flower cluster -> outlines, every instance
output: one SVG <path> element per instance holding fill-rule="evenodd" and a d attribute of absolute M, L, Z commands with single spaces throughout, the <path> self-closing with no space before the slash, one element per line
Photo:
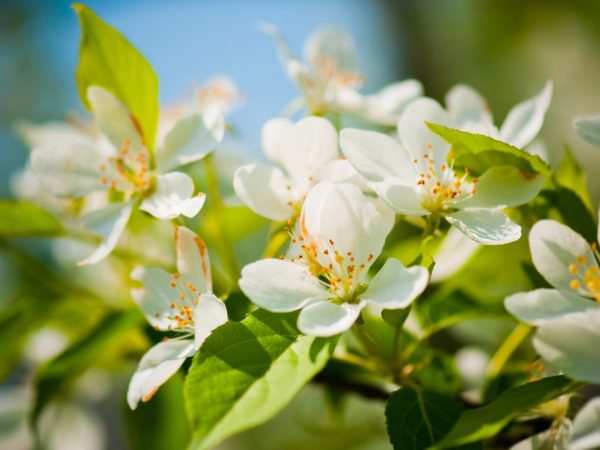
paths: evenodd
<path fill-rule="evenodd" d="M 549 81 L 538 95 L 515 106 L 497 128 L 485 99 L 472 88 L 458 84 L 448 92 L 444 105 L 423 95 L 422 85 L 414 79 L 395 83 L 370 96 L 360 92 L 365 77 L 358 72 L 353 41 L 342 29 L 318 29 L 306 42 L 304 59 L 295 57 L 277 28 L 265 23 L 263 30 L 274 38 L 284 69 L 301 94 L 284 115 L 267 120 L 262 129 L 262 149 L 268 164 L 247 161 L 225 168 L 215 151 L 225 139 L 237 139 L 224 119 L 245 98 L 233 81 L 220 75 L 197 89 L 190 100 L 155 111 L 160 118 L 152 136 L 131 97 L 99 80 L 89 83 L 83 94 L 91 112 L 91 119 L 42 125 L 20 123 L 19 132 L 32 149 L 25 169 L 14 182 L 15 192 L 60 216 L 67 238 L 84 242 L 88 251 L 80 266 L 119 260 L 127 275 L 127 289 L 149 324 L 146 335 L 153 343 L 140 360 L 128 386 L 127 401 L 132 410 L 147 400 L 198 351 L 192 365 L 201 365 L 204 358 L 244 373 L 235 381 L 250 391 L 253 377 L 276 378 L 268 367 L 282 357 L 286 370 L 303 360 L 315 375 L 320 348 L 331 344 L 333 356 L 370 372 L 385 392 L 402 386 L 400 393 L 417 392 L 418 401 L 437 375 L 426 372 L 454 366 L 425 340 L 471 313 L 455 300 L 480 281 L 432 288 L 429 283 L 453 276 L 480 245 L 499 246 L 517 241 L 528 228 L 532 263 L 552 289 L 531 274 L 529 284 L 540 289 L 509 295 L 504 304 L 512 315 L 537 329 L 532 343 L 543 360 L 534 362 L 535 378 L 547 368 L 579 381 L 600 384 L 600 360 L 594 351 L 600 343 L 600 255 L 597 242 L 590 243 L 558 219 L 589 235 L 589 198 L 577 194 L 577 183 L 564 184 L 547 163 L 549 153 L 538 138 L 554 89 Z M 565 448 L 591 448 L 579 443 L 588 432 L 585 423 L 597 408 L 597 402 L 584 408 L 571 423 L 566 408 L 541 407 L 539 414 L 553 418 L 553 428 L 534 438 L 545 442 L 564 432 Z M 516 338 L 527 335 L 520 326 L 489 364 L 484 382 L 471 379 L 478 402 L 490 377 L 499 374 Z M 239 346 L 254 338 L 259 349 L 242 356 L 242 364 L 212 349 L 231 337 L 239 337 Z M 253 330 L 240 318 L 258 312 L 291 319 L 291 325 Z M 600 120 L 595 116 L 576 119 L 575 126 L 589 143 L 600 146 Z M 161 248 L 151 262 L 144 251 L 164 240 L 164 232 L 176 235 L 173 259 Z M 265 383 L 244 399 L 253 405 L 270 395 Z M 299 339 L 284 358 L 278 340 Z M 571 201 L 586 218 L 574 218 L 563 206 Z M 568 393 L 558 389 L 547 401 Z M 437 310 L 440 298 L 451 305 Z M 480 307 L 469 297 L 467 309 Z M 502 286 L 492 295 L 504 299 Z M 222 426 L 237 430 L 248 424 Z M 301 355 L 303 345 L 311 351 Z"/>

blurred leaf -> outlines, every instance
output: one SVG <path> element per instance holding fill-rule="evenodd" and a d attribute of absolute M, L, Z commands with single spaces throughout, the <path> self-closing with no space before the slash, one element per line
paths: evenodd
<path fill-rule="evenodd" d="M 21 201 L 0 200 L 0 237 L 48 236 L 54 236 L 62 234 L 64 230 L 62 225 L 58 219 L 52 214 L 39 206 Z"/>
<path fill-rule="evenodd" d="M 405 368 L 411 368 L 408 378 L 413 383 L 427 390 L 434 390 L 439 393 L 450 395 L 457 393 L 460 389 L 462 384 L 460 374 L 456 366 L 454 359 L 450 355 L 421 343 L 405 362 Z"/>
<path fill-rule="evenodd" d="M 402 309 L 396 309 L 392 310 L 384 309 L 381 314 L 382 319 L 391 326 L 395 328 L 401 328 L 408 316 L 411 309 L 409 305 L 409 307 Z"/>
<path fill-rule="evenodd" d="M 475 300 L 471 296 L 460 290 L 455 290 L 448 293 L 440 292 L 428 298 L 418 301 L 414 303 L 414 311 L 423 329 L 423 333 L 428 336 L 441 330 L 455 325 L 468 320 L 472 320 L 502 316 L 503 312 L 500 308 L 496 309 L 480 303 Z"/>
<path fill-rule="evenodd" d="M 297 314 L 276 314 L 258 309 L 240 322 L 230 322 L 218 328 L 204 343 L 194 359 L 186 380 L 184 392 L 188 414 L 194 433 L 192 444 L 193 449 L 211 448 L 227 437 L 266 421 L 287 405 L 303 386 L 324 367 L 334 348 L 337 339 L 323 339 L 301 335 L 295 326 Z"/>
<path fill-rule="evenodd" d="M 590 212 L 593 211 L 592 204 L 587 187 L 587 177 L 575 157 L 573 153 L 569 147 L 565 147 L 564 153 L 558 166 L 554 173 L 555 182 L 560 186 L 568 189 L 575 193 Z"/>
<path fill-rule="evenodd" d="M 141 313 L 137 309 L 125 312 L 115 312 L 109 315 L 87 336 L 69 347 L 64 351 L 40 368 L 35 381 L 36 397 L 30 421 L 35 424 L 45 406 L 58 397 L 67 393 L 72 387 L 75 381 L 89 368 L 95 365 L 101 352 L 115 341 L 122 339 L 123 335 L 139 325 L 143 319 Z"/>
<path fill-rule="evenodd" d="M 79 54 L 80 58 L 76 73 L 76 78 L 80 96 L 86 107 L 90 107 L 87 97 L 87 89 L 91 86 L 99 86 L 111 92 L 127 106 L 141 127 L 142 134 L 149 149 L 153 148 L 159 116 L 158 78 L 148 61 L 128 41 L 121 33 L 98 17 L 93 11 L 83 4 L 75 3 L 73 6 L 79 16 L 82 32 Z"/>
<path fill-rule="evenodd" d="M 504 165 L 514 166 L 520 169 L 524 174 L 541 174 L 549 176 L 552 172 L 550 167 L 538 156 L 526 152 L 518 148 L 484 135 L 453 129 L 438 124 L 426 123 L 430 130 L 452 145 L 452 148 L 456 155 L 455 166 L 462 168 L 468 167 L 475 174 L 483 174 L 489 167 Z"/>
<path fill-rule="evenodd" d="M 245 206 L 228 206 L 223 209 L 223 219 L 225 222 L 229 232 L 229 237 L 234 241 L 239 240 L 255 232 L 267 223 L 267 220 L 253 212 L 251 209 Z"/>
<path fill-rule="evenodd" d="M 593 215 L 586 206 L 583 201 L 574 191 L 563 187 L 559 187 L 554 191 L 546 190 L 541 193 L 560 214 L 565 224 L 583 236 L 589 242 L 596 242 L 597 239 L 596 235 L 597 229 Z"/>
<path fill-rule="evenodd" d="M 407 387 L 403 387 L 391 395 L 387 403 L 385 412 L 387 423 L 388 434 L 394 450 L 422 450 L 430 447 L 450 430 L 460 416 L 464 409 L 461 405 L 451 398 L 432 391 L 423 391 Z"/>
<path fill-rule="evenodd" d="M 153 397 L 151 402 L 141 403 L 134 412 L 126 404 L 125 409 L 125 418 L 130 450 L 144 450 L 185 449 L 189 441 L 190 432 L 185 414 L 183 395 L 183 377 L 179 372 L 163 385 Z"/>
<path fill-rule="evenodd" d="M 436 449 L 453 448 L 459 445 L 481 440 L 495 435 L 516 416 L 545 402 L 552 400 L 577 388 L 578 384 L 562 376 L 555 376 L 546 378 L 509 389 L 500 394 L 495 401 L 485 406 L 466 411 L 460 417 L 450 432 L 439 442 L 433 447 Z"/>

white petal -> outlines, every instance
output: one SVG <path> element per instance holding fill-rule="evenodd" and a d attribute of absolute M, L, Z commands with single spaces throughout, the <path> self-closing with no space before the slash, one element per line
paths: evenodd
<path fill-rule="evenodd" d="M 261 132 L 261 142 L 264 153 L 270 161 L 277 164 L 281 164 L 282 154 L 288 151 L 286 147 L 286 140 L 290 133 L 293 127 L 293 123 L 291 120 L 284 118 L 275 118 L 267 121 L 263 126 Z"/>
<path fill-rule="evenodd" d="M 345 183 L 335 184 L 325 181 L 314 186 L 306 197 L 301 215 L 301 223 L 305 240 L 311 240 L 307 245 L 316 245 L 318 249 L 317 257 L 325 267 L 336 258 L 335 252 L 346 256 L 350 251 L 355 259 L 356 264 L 365 264 L 366 269 L 381 252 L 386 238 L 394 224 L 394 214 L 388 207 L 381 202 L 365 196 L 357 186 Z M 329 250 L 327 255 L 324 250 Z"/>
<path fill-rule="evenodd" d="M 95 190 L 102 189 L 101 179 L 103 175 L 99 169 L 106 161 L 97 147 L 77 142 L 65 142 L 36 148 L 31 154 L 30 161 L 32 171 L 52 194 L 63 197 L 81 197 Z"/>
<path fill-rule="evenodd" d="M 488 123 L 492 123 L 492 117 L 485 99 L 475 90 L 470 86 L 459 84 L 450 89 L 447 94 L 445 101 L 448 111 L 460 128 L 471 124 Z"/>
<path fill-rule="evenodd" d="M 90 103 L 95 122 L 102 134 L 106 136 L 116 149 L 120 149 L 125 143 L 128 143 L 130 150 L 134 152 L 140 151 L 143 147 L 142 142 L 141 129 L 125 105 L 110 92 L 102 88 L 96 86 L 88 87 L 87 93 L 87 97 Z"/>
<path fill-rule="evenodd" d="M 207 247 L 203 240 L 193 232 L 187 228 L 181 226 L 176 228 L 175 240 L 177 257 L 177 270 L 186 286 L 189 282 L 194 286 L 196 290 L 203 294 L 212 292 L 212 288 L 211 269 Z"/>
<path fill-rule="evenodd" d="M 570 314 L 561 319 L 542 326 L 538 330 L 533 340 L 534 347 L 551 366 L 562 371 L 572 379 L 596 384 L 600 383 L 600 358 L 598 358 L 598 348 L 600 348 L 600 308 L 580 313 Z"/>
<path fill-rule="evenodd" d="M 516 105 L 508 114 L 500 130 L 500 134 L 501 140 L 519 148 L 523 148 L 533 140 L 539 132 L 543 124 L 545 114 L 550 104 L 552 95 L 553 85 L 549 80 L 540 94 L 533 98 Z"/>
<path fill-rule="evenodd" d="M 345 303 L 340 305 L 335 304 L 329 301 L 319 301 L 306 306 L 301 310 L 297 324 L 299 330 L 306 335 L 325 337 L 334 336 L 350 329 L 358 317 L 365 305 L 364 303 L 354 304 L 349 304 Z"/>
<path fill-rule="evenodd" d="M 568 314 L 585 312 L 590 309 L 597 309 L 596 304 L 577 295 L 563 292 L 552 289 L 538 289 L 533 291 L 513 294 L 505 299 L 505 306 L 507 310 L 521 321 L 533 325 L 539 326 L 559 320 Z"/>
<path fill-rule="evenodd" d="M 427 164 L 427 160 L 422 157 L 425 154 L 434 159 L 437 169 L 441 174 L 441 165 L 445 163 L 447 155 L 450 149 L 450 145 L 439 137 L 430 131 L 425 122 L 444 125 L 448 126 L 452 124 L 452 120 L 446 111 L 435 101 L 429 98 L 422 97 L 415 100 L 408 105 L 404 110 L 398 122 L 398 133 L 404 146 L 411 156 L 419 161 L 419 163 Z"/>
<path fill-rule="evenodd" d="M 187 174 L 180 172 L 171 172 L 166 174 L 158 176 L 156 180 L 156 190 L 140 204 L 140 209 L 149 213 L 155 217 L 165 220 L 173 219 L 181 215 L 188 217 L 195 217 L 203 205 L 205 200 L 205 195 L 201 193 L 195 196 L 192 196 L 194 189 L 193 181 Z"/>
<path fill-rule="evenodd" d="M 518 206 L 528 202 L 538 194 L 544 183 L 544 178 L 542 175 L 532 176 L 524 176 L 519 169 L 513 166 L 494 166 L 486 171 L 475 185 L 476 190 L 476 194 L 467 200 L 460 203 L 461 207 L 494 208 L 498 207 L 502 208 Z"/>
<path fill-rule="evenodd" d="M 156 151 L 157 165 L 160 172 L 165 172 L 175 168 L 204 158 L 207 154 L 216 149 L 217 145 L 222 141 L 224 134 L 225 126 L 224 121 L 222 116 L 218 114 L 204 114 L 194 113 L 178 121 L 165 137 L 163 146 Z"/>
<path fill-rule="evenodd" d="M 372 187 L 382 199 L 386 201 L 389 206 L 395 211 L 402 214 L 416 216 L 422 216 L 431 214 L 428 210 L 422 207 L 420 198 L 415 188 L 415 184 L 407 184 L 403 181 L 395 177 L 391 177 L 380 183 L 372 183 Z"/>
<path fill-rule="evenodd" d="M 466 235 L 470 238 L 479 243 L 487 245 L 499 245 L 509 243 L 518 240 L 521 235 L 521 229 L 519 225 L 513 222 L 504 214 L 499 210 L 472 208 L 467 208 L 445 216 L 449 223 L 455 226 Z"/>
<path fill-rule="evenodd" d="M 416 266 L 405 268 L 401 262 L 394 258 L 389 258 L 383 266 L 372 279 L 367 290 L 361 295 L 361 299 L 366 302 L 371 302 L 376 304 L 385 309 L 398 309 L 408 307 L 416 297 L 422 293 L 426 288 L 429 277 L 428 271 L 424 267 Z"/>
<path fill-rule="evenodd" d="M 434 257 L 435 264 L 431 275 L 430 282 L 435 283 L 443 281 L 457 273 L 473 256 L 482 246 L 471 239 L 456 228 L 451 227 L 448 231 L 444 240 L 435 254 Z"/>
<path fill-rule="evenodd" d="M 324 298 L 327 294 L 317 278 L 310 274 L 305 266 L 288 261 L 276 259 L 264 259 L 245 266 L 242 270 L 239 285 L 244 294 L 253 302 L 265 309 L 276 312 L 284 312 L 297 310 L 317 298 Z"/>
<path fill-rule="evenodd" d="M 41 124 L 34 124 L 27 121 L 19 121 L 15 127 L 17 133 L 22 140 L 32 149 L 43 146 L 54 145 L 61 145 L 67 143 L 77 143 L 85 145 L 92 146 L 94 142 L 91 136 L 81 128 L 66 122 L 49 122 Z"/>
<path fill-rule="evenodd" d="M 86 229 L 102 237 L 102 241 L 96 250 L 89 256 L 77 264 L 82 265 L 90 265 L 95 264 L 103 259 L 111 253 L 126 227 L 132 212 L 132 203 L 126 203 L 124 204 L 112 204 L 101 209 L 92 211 L 84 215 L 81 219 L 83 224 Z"/>
<path fill-rule="evenodd" d="M 600 115 L 593 115 L 591 116 L 577 117 L 574 121 L 574 126 L 581 137 L 591 144 L 595 146 L 600 146 Z"/>
<path fill-rule="evenodd" d="M 223 301 L 211 294 L 204 294 L 198 297 L 198 303 L 194 309 L 195 341 L 195 346 L 197 350 L 207 337 L 211 334 L 213 330 L 227 322 L 228 318 L 227 310 Z"/>
<path fill-rule="evenodd" d="M 340 131 L 340 145 L 345 156 L 360 173 L 369 180 L 378 182 L 392 176 L 404 180 L 407 184 L 413 182 L 416 178 L 416 171 L 409 155 L 399 142 L 391 137 L 382 133 L 350 128 Z"/>
<path fill-rule="evenodd" d="M 570 450 L 592 450 L 600 447 L 600 397 L 595 397 L 587 402 L 581 410 L 577 414 L 573 422 Z"/>
<path fill-rule="evenodd" d="M 594 267 L 598 270 L 598 265 L 589 244 L 578 234 L 566 226 L 555 221 L 549 220 L 543 220 L 537 222 L 532 228 L 528 238 L 533 262 L 538 271 L 550 284 L 559 289 L 569 292 L 575 292 L 570 286 L 571 281 L 577 277 L 569 272 L 569 266 L 574 263 L 578 269 L 579 274 L 583 273 L 587 267 Z M 582 257 L 586 260 L 584 265 L 578 264 L 578 257 Z M 586 295 L 586 290 L 579 290 L 581 294 Z M 581 289 L 586 288 L 581 282 Z"/>
<path fill-rule="evenodd" d="M 298 187 L 306 191 L 312 183 L 317 172 L 328 163 L 338 158 L 338 139 L 336 131 L 332 124 L 326 119 L 318 117 L 307 117 L 295 124 L 285 140 L 285 151 L 279 155 L 284 168 Z"/>
<path fill-rule="evenodd" d="M 164 331 L 172 329 L 177 329 L 177 321 L 169 317 L 173 317 L 173 310 L 169 307 L 176 297 L 177 298 L 180 292 L 170 284 L 174 279 L 172 275 L 161 269 L 157 268 L 137 267 L 131 272 L 131 278 L 142 283 L 143 287 L 137 287 L 131 290 L 132 297 L 142 310 L 150 324 L 156 328 Z"/>
<path fill-rule="evenodd" d="M 341 29 L 336 27 L 325 27 L 312 32 L 305 42 L 304 51 L 305 60 L 314 66 L 323 65 L 324 61 L 332 61 L 336 68 L 347 71 L 353 71 L 356 66 L 356 52 L 352 38 L 348 33 Z"/>
<path fill-rule="evenodd" d="M 140 400 L 144 402 L 149 401 L 154 394 L 162 384 L 168 380 L 181 366 L 187 357 L 192 356 L 195 351 L 193 342 L 189 340 L 169 340 L 157 344 L 148 351 L 141 359 L 139 365 L 130 382 L 127 395 L 127 400 L 131 409 L 135 409 Z"/>
<path fill-rule="evenodd" d="M 292 186 L 292 182 L 277 168 L 265 165 L 251 164 L 240 167 L 235 173 L 233 181 L 234 190 L 240 199 L 255 212 L 260 215 L 276 221 L 283 221 L 289 218 L 294 212 L 293 204 L 300 199 L 297 190 Z"/>
<path fill-rule="evenodd" d="M 334 183 L 350 183 L 356 185 L 364 192 L 372 192 L 369 181 L 358 172 L 350 163 L 347 159 L 339 159 L 329 163 L 318 172 L 316 176 L 317 181 L 330 181 Z"/>

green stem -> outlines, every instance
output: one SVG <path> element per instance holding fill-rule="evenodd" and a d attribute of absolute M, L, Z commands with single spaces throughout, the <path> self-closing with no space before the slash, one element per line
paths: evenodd
<path fill-rule="evenodd" d="M 266 247 L 263 253 L 262 258 L 272 258 L 276 256 L 278 252 L 284 245 L 289 237 L 287 232 L 285 230 L 281 230 L 273 234 Z"/>
<path fill-rule="evenodd" d="M 228 272 L 235 281 L 239 276 L 240 270 L 235 255 L 233 244 L 230 238 L 227 226 L 223 219 L 224 215 L 224 205 L 219 186 L 218 176 L 213 154 L 209 154 L 204 160 L 204 166 L 206 175 L 207 187 L 207 195 L 214 227 L 211 227 L 213 232 L 211 237 L 217 247 L 218 247 L 220 256 L 224 264 L 228 267 Z"/>
<path fill-rule="evenodd" d="M 488 383 L 499 375 L 507 362 L 518 347 L 530 333 L 531 329 L 529 325 L 520 322 L 513 330 L 497 350 L 490 361 L 487 368 L 485 378 Z"/>

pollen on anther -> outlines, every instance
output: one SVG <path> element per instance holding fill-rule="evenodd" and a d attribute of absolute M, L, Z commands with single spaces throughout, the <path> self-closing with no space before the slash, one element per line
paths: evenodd
<path fill-rule="evenodd" d="M 573 274 L 577 274 L 578 272 L 578 268 L 576 264 L 570 264 L 568 268 L 570 273 Z"/>
<path fill-rule="evenodd" d="M 169 284 L 173 289 L 174 287 L 175 289 L 176 285 L 175 281 L 170 281 Z"/>
<path fill-rule="evenodd" d="M 571 279 L 570 285 L 571 289 L 578 290 L 580 287 L 581 286 L 579 281 L 575 279 L 573 279 L 572 281 Z"/>
<path fill-rule="evenodd" d="M 586 257 L 582 255 L 578 255 L 580 256 L 577 256 L 577 261 L 578 263 L 583 265 L 586 264 Z"/>

